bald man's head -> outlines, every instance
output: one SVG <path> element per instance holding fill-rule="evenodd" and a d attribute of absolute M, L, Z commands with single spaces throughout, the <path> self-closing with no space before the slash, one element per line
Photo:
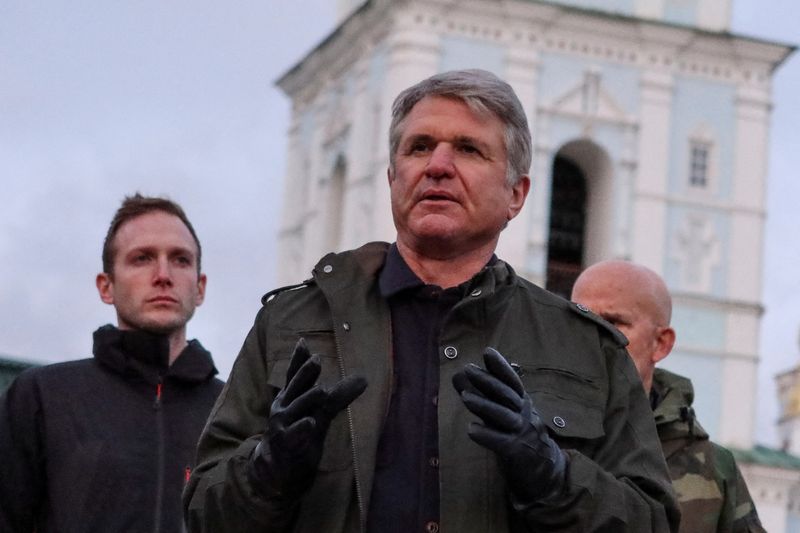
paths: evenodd
<path fill-rule="evenodd" d="M 668 355 L 674 344 L 675 334 L 670 325 L 672 305 L 668 289 L 659 275 L 646 267 L 625 261 L 614 260 L 598 263 L 586 269 L 576 280 L 572 293 L 572 300 L 583 304 L 614 325 L 627 336 L 629 341 L 628 350 L 637 368 L 646 390 L 650 390 L 655 364 Z"/>

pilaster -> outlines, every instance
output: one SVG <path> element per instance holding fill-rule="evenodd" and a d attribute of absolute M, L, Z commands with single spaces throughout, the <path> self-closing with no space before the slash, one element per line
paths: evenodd
<path fill-rule="evenodd" d="M 650 267 L 661 273 L 664 269 L 666 245 L 666 229 L 669 156 L 673 79 L 669 70 L 643 70 L 640 85 L 641 94 L 639 136 L 638 169 L 633 185 L 634 206 L 633 213 L 631 243 L 632 260 Z"/>

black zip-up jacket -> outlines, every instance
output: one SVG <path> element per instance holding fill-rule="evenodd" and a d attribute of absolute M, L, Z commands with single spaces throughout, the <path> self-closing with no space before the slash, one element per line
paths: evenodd
<path fill-rule="evenodd" d="M 142 332 L 122 331 L 107 324 L 94 333 L 94 358 L 51 365 L 24 371 L 0 399 L 0 531 L 5 533 L 136 532 L 178 533 L 184 529 L 180 501 L 182 489 L 194 463 L 196 442 L 223 383 L 213 377 L 217 373 L 209 352 L 193 339 L 170 367 L 167 338 Z"/>

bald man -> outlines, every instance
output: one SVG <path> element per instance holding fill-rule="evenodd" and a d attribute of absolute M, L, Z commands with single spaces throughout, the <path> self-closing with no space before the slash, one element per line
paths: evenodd
<path fill-rule="evenodd" d="M 619 329 L 629 339 L 628 350 L 650 399 L 659 436 L 676 493 L 679 498 L 682 514 L 680 531 L 687 533 L 722 532 L 764 532 L 745 483 L 730 451 L 710 441 L 707 433 L 696 420 L 692 404 L 694 393 L 689 379 L 656 367 L 672 350 L 676 335 L 670 324 L 672 307 L 670 294 L 662 278 L 648 268 L 625 261 L 605 261 L 589 267 L 577 279 L 572 292 L 572 300 L 586 306 Z"/>

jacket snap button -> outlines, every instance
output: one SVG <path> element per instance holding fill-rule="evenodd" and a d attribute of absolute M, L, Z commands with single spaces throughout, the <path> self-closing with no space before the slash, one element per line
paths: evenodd
<path fill-rule="evenodd" d="M 554 425 L 560 428 L 564 428 L 566 426 L 566 422 L 563 418 L 559 416 L 554 416 L 553 421 Z"/>
<path fill-rule="evenodd" d="M 481 289 L 475 289 L 469 294 L 474 297 L 480 296 L 481 292 L 482 293 Z"/>
<path fill-rule="evenodd" d="M 458 356 L 458 352 L 456 348 L 452 346 L 446 346 L 444 350 L 444 355 L 449 359 L 454 359 Z"/>
<path fill-rule="evenodd" d="M 585 313 L 589 312 L 590 311 L 589 308 L 584 305 L 580 303 L 576 304 L 576 306 L 579 310 Z"/>
<path fill-rule="evenodd" d="M 331 273 L 333 269 L 334 268 L 330 265 L 325 265 L 323 268 L 323 272 L 327 273 Z"/>
<path fill-rule="evenodd" d="M 431 521 L 426 524 L 425 529 L 426 533 L 438 533 L 439 531 L 439 525 L 437 522 Z"/>
<path fill-rule="evenodd" d="M 344 322 L 342 328 L 346 331 L 350 331 L 351 327 L 349 323 L 348 322 Z"/>

